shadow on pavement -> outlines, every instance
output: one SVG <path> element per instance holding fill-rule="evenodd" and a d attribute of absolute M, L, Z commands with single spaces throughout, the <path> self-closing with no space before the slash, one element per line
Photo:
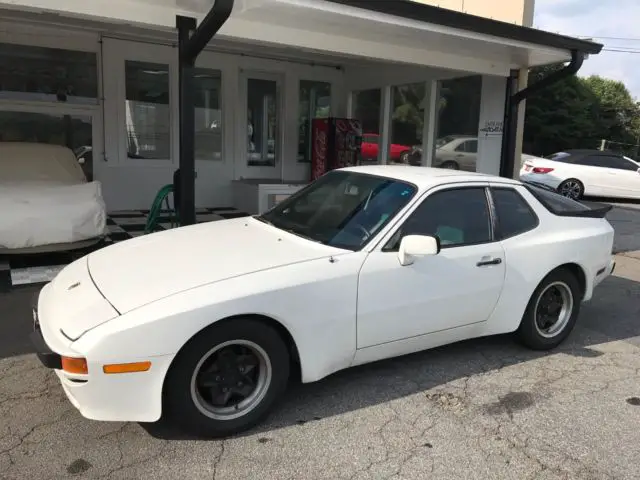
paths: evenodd
<path fill-rule="evenodd" d="M 567 341 L 558 349 L 551 352 L 532 352 L 515 343 L 510 335 L 491 337 L 467 341 L 394 359 L 387 360 L 339 372 L 317 383 L 304 385 L 293 383 L 283 403 L 267 421 L 248 433 L 250 435 L 316 420 L 372 406 L 412 394 L 422 392 L 458 379 L 493 371 L 545 356 L 561 353 L 578 357 L 592 358 L 602 354 L 590 346 L 618 340 L 623 340 L 640 346 L 640 283 L 625 278 L 613 276 L 606 280 L 598 288 L 592 301 L 583 305 L 577 327 Z M 17 288 L 9 294 L 0 294 L 0 310 L 2 314 L 0 325 L 0 359 L 33 353 L 28 337 L 31 329 L 30 299 L 38 287 Z M 190 438 L 160 423 L 142 425 L 153 437 L 164 439 L 186 439 Z"/>
<path fill-rule="evenodd" d="M 577 357 L 592 358 L 603 354 L 589 347 L 617 340 L 631 341 L 640 346 L 640 301 L 640 283 L 616 276 L 609 278 L 599 287 L 593 300 L 583 305 L 576 329 L 561 347 L 551 352 L 533 352 L 515 343 L 510 335 L 497 336 L 467 341 L 394 359 L 387 360 L 342 371 L 316 383 L 303 385 L 297 384 L 292 385 L 280 407 L 267 421 L 244 435 L 253 435 L 298 424 L 310 422 L 383 403 L 405 396 L 425 391 L 458 379 L 500 369 L 545 356 L 560 353 Z M 160 422 L 155 424 L 143 424 L 143 428 L 154 437 L 164 439 L 193 439 Z"/>

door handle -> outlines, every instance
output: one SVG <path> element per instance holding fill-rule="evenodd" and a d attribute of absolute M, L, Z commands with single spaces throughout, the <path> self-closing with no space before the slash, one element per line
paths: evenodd
<path fill-rule="evenodd" d="M 502 263 L 502 259 L 500 258 L 489 258 L 491 259 L 483 260 L 479 261 L 477 264 L 478 268 L 479 267 L 494 265 L 498 265 Z"/>

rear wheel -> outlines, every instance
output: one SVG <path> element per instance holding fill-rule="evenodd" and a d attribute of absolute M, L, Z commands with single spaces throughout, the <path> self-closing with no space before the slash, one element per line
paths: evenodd
<path fill-rule="evenodd" d="M 261 322 L 247 318 L 239 318 L 215 324 L 191 340 L 176 357 L 165 382 L 165 406 L 168 420 L 189 432 L 200 436 L 215 437 L 231 435 L 249 429 L 263 419 L 286 388 L 289 376 L 289 354 L 287 346 L 276 330 Z"/>
<path fill-rule="evenodd" d="M 579 180 L 575 179 L 567 179 L 560 184 L 557 189 L 560 194 L 564 196 L 575 200 L 579 200 L 583 196 L 584 192 L 584 185 Z"/>
<path fill-rule="evenodd" d="M 574 327 L 579 313 L 582 295 L 578 280 L 572 273 L 561 268 L 549 274 L 540 284 L 533 293 L 516 334 L 520 341 L 529 348 L 537 350 L 548 350 L 556 347 L 565 340 Z"/>

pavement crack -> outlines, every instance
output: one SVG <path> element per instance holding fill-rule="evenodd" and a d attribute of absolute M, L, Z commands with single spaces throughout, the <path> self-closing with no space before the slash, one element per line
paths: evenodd
<path fill-rule="evenodd" d="M 224 454 L 225 452 L 225 440 L 223 439 L 220 443 L 220 453 L 217 455 L 213 465 L 213 475 L 212 480 L 217 480 L 218 469 L 221 462 Z"/>

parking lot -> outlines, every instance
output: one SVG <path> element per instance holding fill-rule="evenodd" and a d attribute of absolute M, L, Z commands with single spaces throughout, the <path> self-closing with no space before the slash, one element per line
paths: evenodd
<path fill-rule="evenodd" d="M 158 426 L 91 422 L 82 418 L 65 398 L 55 376 L 40 366 L 26 339 L 30 328 L 29 300 L 35 288 L 22 288 L 0 297 L 0 479 L 114 478 L 257 479 L 263 480 L 324 479 L 625 479 L 640 479 L 640 208 L 615 208 L 608 217 L 616 229 L 617 270 L 597 291 L 593 300 L 584 306 L 576 330 L 559 350 L 541 354 L 520 348 L 507 336 L 476 340 L 342 372 L 315 384 L 293 386 L 283 404 L 261 427 L 242 436 L 221 441 L 203 441 L 183 437 Z"/>

